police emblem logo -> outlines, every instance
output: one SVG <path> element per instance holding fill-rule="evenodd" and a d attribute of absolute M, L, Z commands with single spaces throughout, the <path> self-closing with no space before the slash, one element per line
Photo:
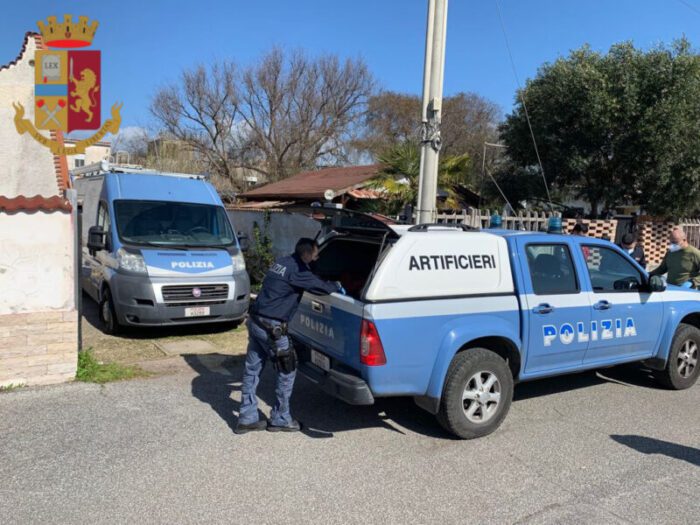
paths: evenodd
<path fill-rule="evenodd" d="M 48 17 L 46 23 L 39 20 L 38 25 L 44 45 L 50 49 L 39 49 L 35 55 L 35 79 L 34 122 L 24 118 L 25 108 L 20 104 L 14 104 L 16 129 L 21 134 L 27 132 L 36 140 L 48 147 L 57 155 L 83 154 L 86 147 L 100 140 L 108 133 L 117 134 L 121 121 L 120 112 L 121 104 L 115 104 L 111 110 L 112 118 L 101 125 L 101 51 L 68 49 L 90 46 L 95 35 L 99 23 L 82 16 L 74 23 L 70 15 L 65 15 L 62 23 L 55 17 Z M 99 130 L 91 137 L 78 141 L 74 147 L 67 147 L 40 134 L 38 130 L 70 132 L 76 130 Z"/>

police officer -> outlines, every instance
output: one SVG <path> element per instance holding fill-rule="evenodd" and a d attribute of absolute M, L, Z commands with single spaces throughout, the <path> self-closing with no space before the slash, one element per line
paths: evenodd
<path fill-rule="evenodd" d="M 290 401 L 296 374 L 296 354 L 287 335 L 287 324 L 296 310 L 305 290 L 321 293 L 345 292 L 340 284 L 321 280 L 310 271 L 309 264 L 318 258 L 318 244 L 313 239 L 303 238 L 296 243 L 295 254 L 278 259 L 266 273 L 260 293 L 251 309 L 248 322 L 249 340 L 241 389 L 242 395 L 239 418 L 235 433 L 240 434 L 260 430 L 293 432 L 301 429 L 300 423 L 292 418 L 290 411 Z M 274 362 L 277 375 L 276 384 L 276 401 L 270 416 L 270 421 L 259 419 L 256 392 L 260 375 L 268 358 Z"/>

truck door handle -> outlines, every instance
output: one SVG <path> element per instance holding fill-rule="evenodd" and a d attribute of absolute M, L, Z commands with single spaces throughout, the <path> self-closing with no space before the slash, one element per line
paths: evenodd
<path fill-rule="evenodd" d="M 554 309 L 551 305 L 547 303 L 543 303 L 533 308 L 533 312 L 537 314 L 547 314 L 551 313 Z"/>
<path fill-rule="evenodd" d="M 323 313 L 323 306 L 320 302 L 316 301 L 311 301 L 311 306 L 313 311 L 319 313 Z"/>
<path fill-rule="evenodd" d="M 612 304 L 609 302 L 605 300 L 601 300 L 594 305 L 594 309 L 599 310 L 607 310 L 611 308 Z"/>

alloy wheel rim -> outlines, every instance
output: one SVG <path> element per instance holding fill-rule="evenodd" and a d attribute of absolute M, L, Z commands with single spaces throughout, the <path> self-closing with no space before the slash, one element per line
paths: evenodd
<path fill-rule="evenodd" d="M 501 386 L 500 382 L 495 374 L 488 371 L 481 371 L 476 373 L 467 381 L 462 397 L 462 406 L 465 417 L 472 423 L 483 424 L 491 420 L 495 415 L 500 405 L 501 395 Z"/>
<path fill-rule="evenodd" d="M 692 376 L 697 367 L 698 357 L 698 345 L 694 340 L 688 339 L 683 345 L 678 354 L 677 366 L 679 375 L 684 378 L 688 378 Z"/>

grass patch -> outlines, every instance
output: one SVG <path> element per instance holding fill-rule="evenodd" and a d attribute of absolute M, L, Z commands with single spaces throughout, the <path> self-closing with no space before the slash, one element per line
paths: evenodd
<path fill-rule="evenodd" d="M 101 384 L 114 381 L 118 381 L 148 376 L 148 373 L 138 367 L 121 365 L 116 363 L 100 363 L 94 356 L 91 349 L 79 353 L 78 358 L 78 367 L 76 377 L 77 381 L 98 383 Z"/>
<path fill-rule="evenodd" d="M 20 388 L 22 388 L 27 385 L 23 383 L 13 384 L 15 383 L 11 383 L 3 386 L 0 386 L 0 393 L 11 392 Z"/>

